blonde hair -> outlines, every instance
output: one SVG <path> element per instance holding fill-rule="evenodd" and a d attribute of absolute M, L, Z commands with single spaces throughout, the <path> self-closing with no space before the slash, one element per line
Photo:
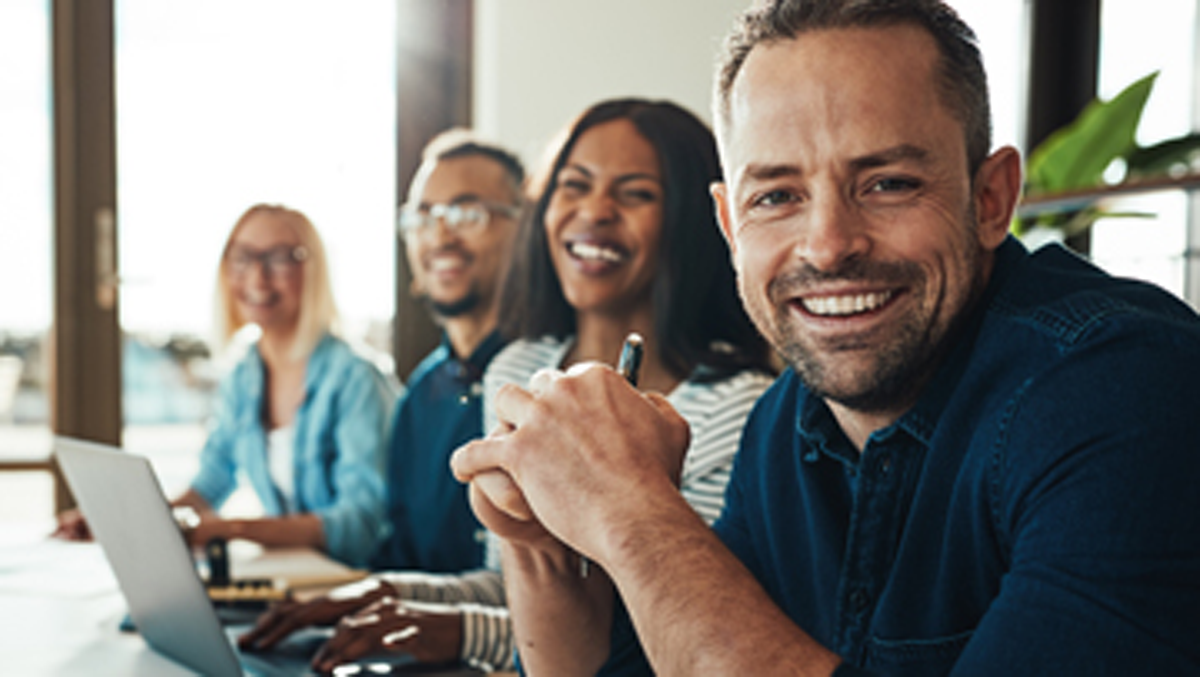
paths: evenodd
<path fill-rule="evenodd" d="M 279 219 L 289 227 L 307 253 L 302 266 L 303 281 L 296 335 L 290 352 L 292 357 L 299 359 L 306 358 L 325 334 L 336 332 L 338 316 L 331 285 L 327 256 L 321 238 L 309 218 L 301 212 L 281 205 L 259 203 L 250 207 L 236 221 L 224 245 L 218 265 L 216 293 L 214 306 L 216 335 L 223 346 L 228 345 L 235 334 L 247 324 L 233 301 L 233 294 L 228 271 L 225 263 L 236 235 L 247 222 L 257 216 L 269 216 Z"/>

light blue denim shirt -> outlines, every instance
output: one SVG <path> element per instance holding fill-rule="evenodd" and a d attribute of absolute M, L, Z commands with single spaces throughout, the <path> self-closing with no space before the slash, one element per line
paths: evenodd
<path fill-rule="evenodd" d="M 373 364 L 353 352 L 345 342 L 328 334 L 319 342 L 309 358 L 305 379 L 305 396 L 295 415 L 294 485 L 296 512 L 316 514 L 322 521 L 328 554 L 353 566 L 363 565 L 374 551 L 385 527 L 385 507 L 382 474 L 386 448 L 388 417 L 395 395 L 393 386 Z M 283 515 L 286 511 L 270 475 L 262 414 L 264 407 L 264 366 L 255 345 L 221 384 L 215 424 L 200 455 L 200 470 L 191 488 L 217 509 L 236 488 L 238 469 L 244 470 L 268 515 Z"/>

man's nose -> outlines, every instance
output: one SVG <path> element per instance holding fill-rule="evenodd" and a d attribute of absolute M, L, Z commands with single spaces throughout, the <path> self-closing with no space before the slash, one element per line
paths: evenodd
<path fill-rule="evenodd" d="M 447 221 L 445 215 L 440 214 L 432 218 L 432 223 L 424 235 L 427 242 L 436 245 L 440 245 L 449 242 L 458 238 L 459 234 L 456 228 L 451 226 Z"/>
<path fill-rule="evenodd" d="M 837 269 L 847 261 L 864 255 L 869 249 L 870 243 L 866 220 L 860 210 L 845 196 L 831 191 L 827 194 L 814 196 L 794 248 L 796 256 L 804 260 L 817 270 L 832 271 Z"/>

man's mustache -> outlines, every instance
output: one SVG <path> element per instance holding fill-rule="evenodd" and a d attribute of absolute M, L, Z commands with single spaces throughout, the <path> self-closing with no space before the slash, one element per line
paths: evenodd
<path fill-rule="evenodd" d="M 857 259 L 846 262 L 834 270 L 820 270 L 807 263 L 800 264 L 779 274 L 771 281 L 768 287 L 770 298 L 777 300 L 796 296 L 812 289 L 832 283 L 850 283 L 884 287 L 909 286 L 923 279 L 923 274 L 918 264 L 911 262 L 870 261 Z"/>

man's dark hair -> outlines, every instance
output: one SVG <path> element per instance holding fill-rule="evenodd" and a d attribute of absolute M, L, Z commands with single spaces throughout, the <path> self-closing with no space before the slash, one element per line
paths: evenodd
<path fill-rule="evenodd" d="M 763 7 L 758 7 L 743 14 L 728 37 L 717 69 L 715 101 L 717 117 L 724 130 L 730 123 L 730 97 L 734 83 L 746 59 L 755 47 L 793 39 L 808 31 L 850 28 L 866 28 L 908 24 L 924 28 L 935 39 L 940 55 L 938 85 L 943 103 L 963 126 L 967 151 L 968 168 L 972 177 L 987 155 L 991 145 L 991 122 L 986 78 L 975 34 L 959 17 L 955 11 L 939 0 L 772 0 Z"/>
<path fill-rule="evenodd" d="M 714 139 L 706 125 L 687 110 L 668 102 L 630 98 L 604 101 L 588 109 L 570 126 L 561 145 L 542 174 L 542 190 L 523 229 L 500 303 L 501 328 L 509 337 L 534 339 L 549 335 L 563 340 L 575 332 L 575 311 L 566 300 L 551 260 L 544 221 L 560 173 L 581 136 L 594 126 L 620 119 L 628 119 L 657 152 L 663 184 L 663 217 L 659 255 L 651 290 L 658 346 L 654 346 L 665 366 L 678 377 L 717 378 L 748 367 L 770 371 L 767 344 L 749 320 L 738 298 L 729 250 L 719 231 L 707 187 L 721 177 Z M 701 364 L 706 368 L 703 374 L 692 374 Z"/>
<path fill-rule="evenodd" d="M 427 143 L 422 153 L 422 162 L 426 163 L 472 156 L 481 156 L 492 160 L 501 165 L 510 178 L 514 188 L 514 197 L 520 197 L 525 178 L 525 170 L 521 161 L 515 154 L 500 146 L 484 140 L 466 128 L 453 128 L 440 133 Z"/>

